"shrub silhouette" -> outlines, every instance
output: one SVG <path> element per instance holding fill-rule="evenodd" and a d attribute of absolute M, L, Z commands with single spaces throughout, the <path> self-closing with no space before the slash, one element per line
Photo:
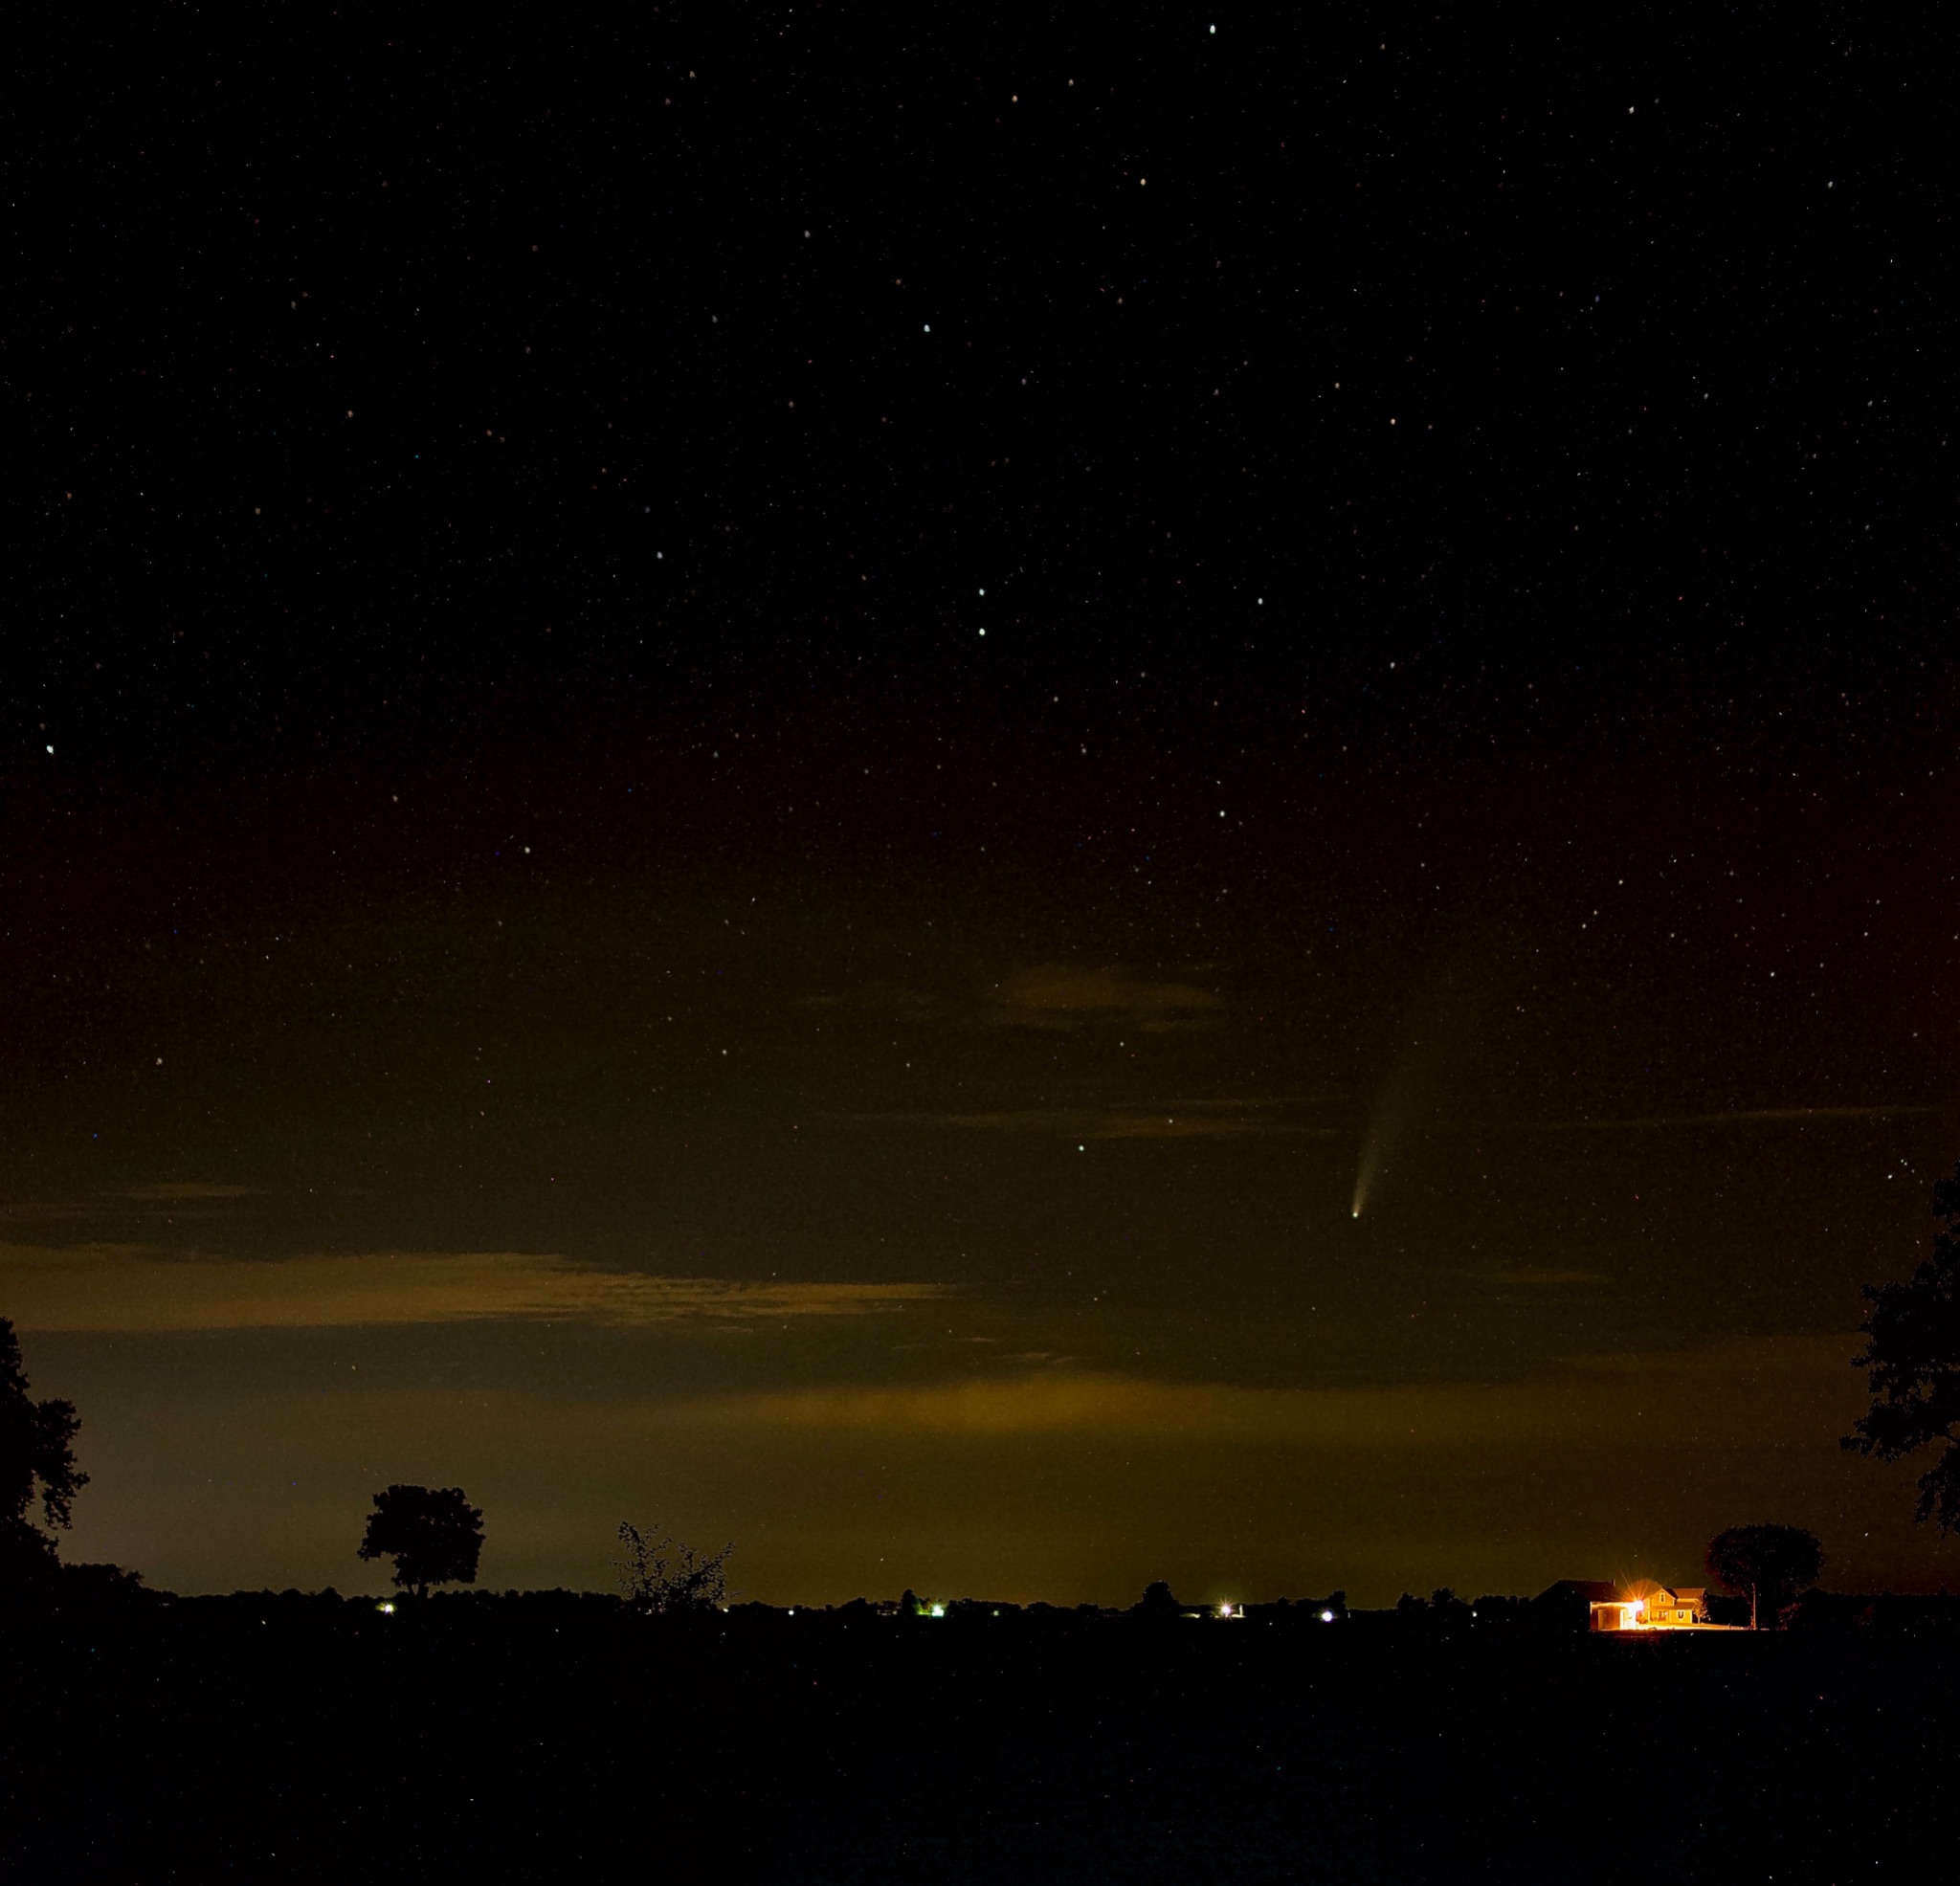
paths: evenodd
<path fill-rule="evenodd" d="M 393 1559 L 392 1584 L 422 1598 L 432 1584 L 454 1582 L 474 1584 L 483 1539 L 481 1511 L 469 1505 L 460 1488 L 435 1489 L 397 1483 L 373 1496 L 374 1512 L 370 1514 L 357 1556 L 366 1562 L 386 1556 Z"/>
<path fill-rule="evenodd" d="M 732 1542 L 712 1555 L 681 1543 L 653 1526 L 643 1529 L 622 1520 L 617 1535 L 626 1556 L 614 1562 L 628 1608 L 647 1615 L 705 1610 L 723 1603 L 727 1595 L 725 1564 L 733 1550 Z"/>

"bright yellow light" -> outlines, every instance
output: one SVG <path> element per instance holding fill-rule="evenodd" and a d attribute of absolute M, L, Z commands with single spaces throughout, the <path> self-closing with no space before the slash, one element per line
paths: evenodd
<path fill-rule="evenodd" d="M 392 1615 L 396 1609 L 392 1602 L 381 1602 L 377 1608 L 380 1613 L 386 1615 Z"/>
<path fill-rule="evenodd" d="M 1219 1607 L 1219 1615 L 1223 1618 L 1230 1618 L 1234 1614 L 1231 1603 L 1221 1603 Z"/>
<path fill-rule="evenodd" d="M 946 1608 L 944 1604 L 935 1603 L 929 1607 L 929 1615 L 936 1618 L 943 1618 L 946 1614 Z"/>

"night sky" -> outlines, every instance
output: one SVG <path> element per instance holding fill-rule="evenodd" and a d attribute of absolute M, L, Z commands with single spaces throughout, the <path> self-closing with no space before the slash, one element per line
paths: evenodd
<path fill-rule="evenodd" d="M 378 1585 L 353 1554 L 375 1488 L 459 1483 L 484 1511 L 486 1584 L 605 1586 L 621 1518 L 735 1546 L 734 1586 L 773 1603 L 920 1593 L 1125 1602 L 1156 1576 L 1192 1598 L 1538 1589 L 1558 1576 L 1694 1578 L 1715 1529 L 1771 1520 L 1817 1531 L 1833 1585 L 1936 1587 L 1956 1561 L 1911 1520 L 1912 1476 L 1838 1450 L 1862 1403 L 1860 1289 L 1925 1254 L 1930 1185 L 1954 1164 L 1960 932 L 1953 186 L 1939 150 L 1951 56 L 1934 23 L 1699 8 L 1550 33 L 1542 10 L 1266 13 L 680 6 L 614 28 L 485 11 L 456 38 L 347 11 L 57 24 L 21 52 L 9 181 L 12 290 L 0 356 L 11 442 L 0 719 L 0 1287 L 37 1392 L 77 1401 L 88 1486 L 64 1548 L 178 1589 Z"/>

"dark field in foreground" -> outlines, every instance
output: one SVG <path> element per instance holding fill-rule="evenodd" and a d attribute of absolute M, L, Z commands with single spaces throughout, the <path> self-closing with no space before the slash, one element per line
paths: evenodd
<path fill-rule="evenodd" d="M 1927 1876 L 1919 1850 L 1938 1843 L 1960 1739 L 1960 1640 L 1840 1631 L 1629 1641 L 1525 1632 L 1439 1637 L 1370 1613 L 1334 1626 L 987 1616 L 931 1621 L 836 1613 L 743 1614 L 664 1625 L 575 1600 L 373 1608 L 294 1598 L 187 1602 L 131 1616 L 0 1629 L 0 1875 L 16 1884 L 216 1880 L 658 1879 L 689 1871 L 706 1881 L 1839 1881 Z"/>

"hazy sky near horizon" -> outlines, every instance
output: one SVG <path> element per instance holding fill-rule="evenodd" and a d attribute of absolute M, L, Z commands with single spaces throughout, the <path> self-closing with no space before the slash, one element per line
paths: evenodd
<path fill-rule="evenodd" d="M 604 1582 L 611 1529 L 631 1514 L 738 1542 L 745 1589 L 792 1601 L 899 1587 L 1117 1599 L 1154 1569 L 1218 1595 L 1331 1587 L 1380 1600 L 1427 1582 L 1521 1589 L 1578 1567 L 1682 1577 L 1718 1524 L 1772 1515 L 1815 1526 L 1843 1577 L 1937 1579 L 1945 1560 L 1909 1523 L 1906 1481 L 1836 1449 L 1858 1406 L 1858 1284 L 1913 1262 L 1952 1139 L 1936 1029 L 1937 900 L 1881 895 L 1868 827 L 1841 856 L 1807 844 L 1803 795 L 1739 843 L 1667 767 L 1663 807 L 1630 812 L 1596 777 L 1505 821 L 1479 782 L 1345 785 L 1319 848 L 1277 791 L 1240 781 L 1218 834 L 1174 841 L 1210 850 L 1216 892 L 1161 891 L 1120 863 L 1067 864 L 1067 827 L 993 864 L 986 802 L 951 861 L 923 833 L 876 869 L 800 841 L 672 871 L 656 854 L 606 875 L 587 862 L 648 829 L 582 757 L 543 805 L 598 809 L 531 816 L 512 860 L 467 848 L 434 895 L 408 864 L 332 876 L 364 838 L 327 825 L 297 854 L 227 848 L 228 883 L 197 877 L 205 818 L 107 833 L 78 876 L 144 903 L 146 880 L 169 883 L 170 916 L 90 940 L 86 986 L 39 1021 L 44 1081 L 13 1093 L 1 1282 L 39 1389 L 78 1400 L 91 1472 L 73 1543 L 180 1587 L 362 1582 L 349 1556 L 368 1491 L 396 1478 L 463 1484 L 487 1511 L 491 1583 Z M 1530 868 L 1596 825 L 1638 835 L 1585 861 L 1561 896 Z M 1800 853 L 1809 881 L 1854 879 L 1842 897 L 1800 899 L 1786 859 Z M 1517 888 L 1492 883 L 1491 856 L 1525 859 Z M 1907 792 L 1895 814 L 1904 845 L 1926 807 Z M 1359 1217 L 1352 1197 L 1370 1144 L 1376 1178 Z"/>
<path fill-rule="evenodd" d="M 0 1292 L 37 1391 L 77 1401 L 89 1484 L 65 1548 L 181 1589 L 377 1585 L 353 1556 L 370 1493 L 396 1479 L 462 1485 L 486 1513 L 489 1585 L 602 1584 L 622 1518 L 736 1546 L 735 1585 L 772 1601 L 920 1592 L 1120 1601 L 1156 1576 L 1197 1597 L 1538 1588 L 1559 1576 L 1689 1577 L 1719 1526 L 1769 1519 L 1818 1531 L 1837 1585 L 1938 1586 L 1952 1556 L 1910 1519 L 1912 1474 L 1847 1456 L 1862 1282 L 1904 1274 L 1927 1247 L 1929 1187 L 1957 1156 L 1950 232 L 1917 149 L 1914 49 L 1681 33 L 1518 48 L 1429 19 L 1337 23 L 1296 40 L 1165 11 L 1034 43 L 927 20 L 905 46 L 842 19 L 643 22 L 595 45 L 378 41 L 334 20 L 221 38 L 154 22 L 88 63 L 91 97 L 51 116 L 22 196 L 30 313 L 11 360 L 33 489 L 11 566 L 0 726 Z"/>

